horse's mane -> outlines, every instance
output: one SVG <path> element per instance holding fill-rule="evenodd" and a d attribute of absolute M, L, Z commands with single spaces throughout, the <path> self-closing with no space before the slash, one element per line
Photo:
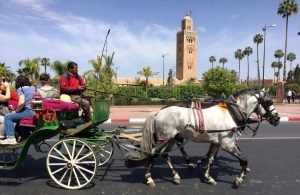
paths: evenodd
<path fill-rule="evenodd" d="M 240 91 L 234 94 L 233 96 L 236 97 L 243 95 L 252 94 L 256 93 L 258 90 L 254 89 L 247 89 Z"/>

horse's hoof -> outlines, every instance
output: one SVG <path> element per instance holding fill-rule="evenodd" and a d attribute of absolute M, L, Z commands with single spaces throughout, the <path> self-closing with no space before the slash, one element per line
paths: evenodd
<path fill-rule="evenodd" d="M 246 173 L 252 172 L 251 171 L 251 170 L 248 166 L 246 169 Z"/>
<path fill-rule="evenodd" d="M 173 181 L 174 183 L 179 185 L 180 183 L 180 177 L 177 173 L 173 178 Z"/>
<path fill-rule="evenodd" d="M 239 177 L 238 177 L 234 180 L 233 187 L 235 189 L 239 188 L 240 184 L 242 183 L 243 179 Z"/>
<path fill-rule="evenodd" d="M 187 164 L 188 168 L 192 168 L 192 169 L 196 168 L 196 165 L 193 163 L 188 163 L 188 166 Z"/>
<path fill-rule="evenodd" d="M 147 185 L 150 187 L 155 187 L 155 183 L 152 179 L 152 181 L 147 181 Z"/>
<path fill-rule="evenodd" d="M 210 175 L 210 177 L 205 179 L 205 182 L 212 185 L 217 185 L 217 183 Z"/>

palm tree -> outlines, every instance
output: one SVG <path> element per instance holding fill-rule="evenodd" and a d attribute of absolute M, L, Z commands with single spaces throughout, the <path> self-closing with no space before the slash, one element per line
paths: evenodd
<path fill-rule="evenodd" d="M 290 71 L 292 71 L 292 63 L 295 59 L 296 61 L 296 54 L 292 52 L 290 52 L 289 54 L 288 52 L 287 59 L 289 62 L 290 60 Z"/>
<path fill-rule="evenodd" d="M 274 53 L 274 57 L 278 59 L 278 63 L 282 62 L 280 60 L 284 55 L 283 51 L 280 49 L 276 50 Z M 279 74 L 277 78 L 279 78 L 280 81 L 280 68 L 278 71 L 278 75 Z"/>
<path fill-rule="evenodd" d="M 238 77 L 239 83 L 240 81 L 240 61 L 243 59 L 244 55 L 243 51 L 241 49 L 237 49 L 239 50 L 236 50 L 234 54 L 236 59 L 238 59 L 239 63 Z"/>
<path fill-rule="evenodd" d="M 53 81 L 54 83 L 58 83 L 59 80 L 61 76 L 65 74 L 67 71 L 67 63 L 69 62 L 63 63 L 61 61 L 57 60 L 53 62 L 50 66 L 50 68 L 54 71 L 56 75 L 54 77 Z"/>
<path fill-rule="evenodd" d="M 59 77 L 66 73 L 67 71 L 67 62 L 65 63 L 60 62 L 62 61 L 57 60 L 53 62 L 50 66 L 50 67 L 54 72 L 55 70 L 56 75 Z"/>
<path fill-rule="evenodd" d="M 252 48 L 248 46 L 248 48 L 247 46 L 243 52 L 246 57 L 247 55 L 247 85 L 249 85 L 249 56 L 253 53 L 253 49 Z"/>
<path fill-rule="evenodd" d="M 44 66 L 45 70 L 44 73 L 47 73 L 47 66 L 50 66 L 50 62 L 49 58 L 44 57 L 44 58 L 41 59 L 41 66 Z"/>
<path fill-rule="evenodd" d="M 145 89 L 147 88 L 148 84 L 149 77 L 150 77 L 154 76 L 158 74 L 158 72 L 153 72 L 150 67 L 151 66 L 146 66 L 148 67 L 145 67 L 140 71 L 136 73 L 138 74 L 145 77 L 146 78 L 146 82 Z"/>
<path fill-rule="evenodd" d="M 21 67 L 23 65 L 25 66 L 17 71 L 20 74 L 28 75 L 32 83 L 35 84 L 37 79 L 39 78 L 39 73 L 40 69 L 39 65 L 40 61 L 40 58 L 39 58 L 28 59 L 30 58 L 19 61 L 19 66 Z"/>
<path fill-rule="evenodd" d="M 298 4 L 294 1 L 296 0 L 283 0 L 279 5 L 277 12 L 277 14 L 281 15 L 284 18 L 286 18 L 285 38 L 285 47 L 283 72 L 283 79 L 285 82 L 286 78 L 286 62 L 287 44 L 288 26 L 288 22 L 289 16 L 293 15 L 291 14 L 296 14 L 298 11 Z"/>
<path fill-rule="evenodd" d="M 271 66 L 273 69 L 273 83 L 275 83 L 275 70 L 278 66 L 278 62 L 277 61 L 273 61 L 271 65 Z"/>
<path fill-rule="evenodd" d="M 10 70 L 9 69 L 10 67 L 9 66 L 5 66 L 5 63 L 0 63 L 0 75 L 4 77 L 5 77 L 8 82 L 11 82 L 15 79 L 16 75 Z"/>
<path fill-rule="evenodd" d="M 224 69 L 224 64 L 228 62 L 227 58 L 223 57 L 219 59 L 219 63 L 222 63 Z"/>
<path fill-rule="evenodd" d="M 253 42 L 256 44 L 257 48 L 257 73 L 258 83 L 260 83 L 260 74 L 259 59 L 259 53 L 258 51 L 259 47 L 259 43 L 260 45 L 263 41 L 263 39 L 264 39 L 262 34 L 256 34 L 253 39 Z"/>
<path fill-rule="evenodd" d="M 280 61 L 277 62 L 277 66 L 278 72 L 277 70 L 278 73 L 277 78 L 277 82 L 278 84 L 278 79 L 280 79 L 280 71 L 283 66 L 283 63 Z"/>
<path fill-rule="evenodd" d="M 113 65 L 114 51 L 111 56 L 104 56 L 105 62 L 104 70 L 105 74 L 109 77 L 108 78 L 112 79 L 115 74 L 116 74 L 112 67 L 114 64 Z"/>
<path fill-rule="evenodd" d="M 212 64 L 212 68 L 213 68 L 213 64 L 216 60 L 216 57 L 214 56 L 210 56 L 209 58 L 209 62 L 213 63 Z"/>

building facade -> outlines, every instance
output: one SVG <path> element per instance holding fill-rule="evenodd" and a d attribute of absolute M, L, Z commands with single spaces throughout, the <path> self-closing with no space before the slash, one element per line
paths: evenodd
<path fill-rule="evenodd" d="M 197 31 L 193 29 L 193 21 L 190 13 L 186 13 L 186 14 L 181 23 L 181 29 L 182 30 L 177 33 L 176 56 L 176 78 L 180 81 L 184 81 L 196 78 L 197 68 L 197 58 L 198 38 Z"/>

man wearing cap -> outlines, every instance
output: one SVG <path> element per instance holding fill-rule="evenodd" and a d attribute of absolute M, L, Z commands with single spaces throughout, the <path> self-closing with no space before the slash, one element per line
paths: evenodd
<path fill-rule="evenodd" d="M 60 93 L 62 94 L 66 94 L 70 96 L 72 101 L 78 103 L 81 107 L 84 113 L 86 122 L 90 122 L 92 119 L 90 108 L 90 102 L 86 99 L 83 98 L 83 94 L 86 88 L 84 79 L 80 76 L 78 74 L 78 67 L 77 63 L 73 62 L 69 62 L 67 66 L 68 72 L 60 78 Z"/>

